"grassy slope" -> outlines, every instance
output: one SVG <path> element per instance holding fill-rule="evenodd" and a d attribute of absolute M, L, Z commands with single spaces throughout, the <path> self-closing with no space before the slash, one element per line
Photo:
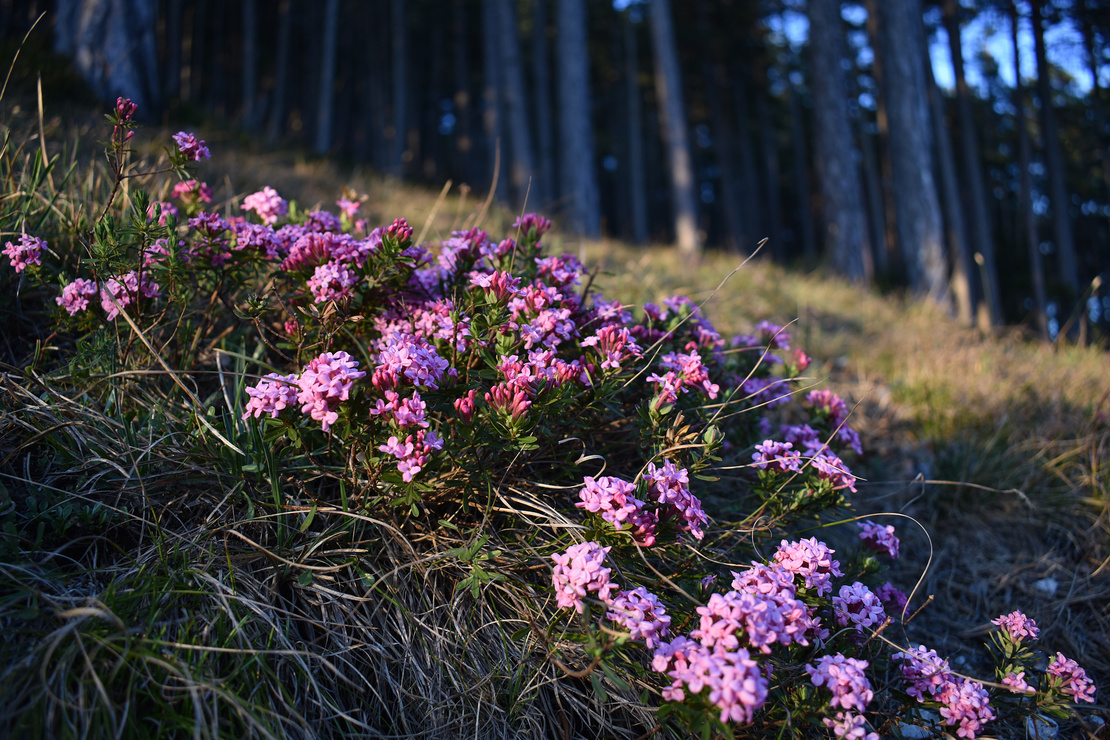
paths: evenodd
<path fill-rule="evenodd" d="M 936 552 L 923 589 L 938 600 L 911 625 L 911 638 L 957 655 L 972 636 L 981 636 L 990 617 L 1021 607 L 1039 620 L 1046 644 L 1080 660 L 1103 686 L 1110 675 L 1110 563 L 1110 478 L 1107 467 L 1110 456 L 1110 382 L 1105 353 L 1095 349 L 1050 349 L 1024 342 L 1014 334 L 991 339 L 962 328 L 929 307 L 877 295 L 820 275 L 799 275 L 756 260 L 730 278 L 707 305 L 708 316 L 724 334 L 743 331 L 760 319 L 796 323 L 790 328 L 796 343 L 817 358 L 811 373 L 858 406 L 852 423 L 863 433 L 869 453 L 863 473 L 876 483 L 861 487 L 860 509 L 909 512 L 929 526 Z M 222 180 L 210 182 L 224 204 L 267 183 L 305 206 L 330 206 L 344 185 L 369 196 L 363 213 L 376 223 L 404 215 L 431 240 L 475 222 L 484 193 L 458 198 L 456 188 L 440 203 L 435 192 L 386 181 L 293 153 L 260 152 L 243 142 L 209 136 Z M 688 266 L 666 248 L 638 249 L 618 244 L 583 245 L 566 238 L 563 245 L 601 268 L 596 282 L 609 296 L 633 305 L 679 292 L 706 299 L 739 260 L 711 254 L 699 266 Z M 903 526 L 904 552 L 920 563 L 915 549 L 928 547 L 924 537 Z M 481 224 L 496 234 L 513 216 L 494 207 Z M 997 490 L 912 481 L 920 472 L 925 479 L 959 481 Z M 907 591 L 920 573 L 908 570 L 893 575 Z M 1058 584 L 1054 593 L 1038 590 L 1033 584 L 1051 578 Z"/>

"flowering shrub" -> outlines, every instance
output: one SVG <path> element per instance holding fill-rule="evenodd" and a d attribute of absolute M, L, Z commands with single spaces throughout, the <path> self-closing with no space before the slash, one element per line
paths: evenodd
<path fill-rule="evenodd" d="M 638 308 L 588 290 L 585 267 L 571 255 L 549 255 L 542 240 L 552 224 L 536 214 L 523 215 L 501 239 L 477 227 L 454 232 L 438 245 L 413 243 L 414 229 L 402 218 L 376 227 L 356 219 L 360 201 L 343 196 L 339 214 L 301 210 L 267 186 L 228 212 L 208 211 L 212 192 L 186 168 L 211 156 L 204 140 L 180 131 L 167 151 L 176 205 L 135 194 L 125 229 L 99 220 L 90 257 L 70 263 L 53 298 L 57 322 L 79 335 L 135 327 L 139 343 L 118 341 L 113 363 L 136 362 L 146 346 L 148 365 L 198 356 L 198 341 L 167 327 L 166 316 L 190 317 L 202 335 L 208 312 L 223 304 L 236 319 L 240 389 L 210 388 L 212 402 L 189 431 L 207 455 L 226 454 L 252 507 L 268 506 L 273 517 L 310 510 L 298 533 L 346 542 L 356 561 L 369 549 L 357 533 L 372 525 L 431 547 L 449 529 L 467 541 L 413 562 L 450 561 L 457 590 L 480 602 L 495 587 L 525 607 L 527 617 L 513 620 L 540 645 L 538 661 L 575 681 L 587 677 L 600 698 L 636 685 L 660 721 L 708 735 L 807 733 L 849 738 L 884 737 L 920 703 L 963 738 L 978 737 L 995 718 L 1067 713 L 1073 703 L 1094 701 L 1095 688 L 1082 668 L 1058 652 L 1043 670 L 1028 644 L 1040 633 L 1019 611 L 998 618 L 990 641 L 998 672 L 991 683 L 959 675 L 933 650 L 887 643 L 908 602 L 905 593 L 879 577 L 880 559 L 902 555 L 895 526 L 858 517 L 846 547 L 803 534 L 803 519 L 828 525 L 858 488 L 849 463 L 863 451 L 846 402 L 827 390 L 799 394 L 809 358 L 780 326 L 760 321 L 750 334 L 724 340 L 694 300 L 678 295 Z M 45 273 L 43 239 L 26 234 L 3 250 L 14 273 Z M 110 160 L 120 183 L 135 111 L 121 101 L 116 110 Z M 349 529 L 317 530 L 312 516 L 322 510 L 350 515 Z M 277 538 L 291 563 L 317 548 Z M 717 469 L 740 471 L 727 487 L 714 477 Z M 223 413 L 223 430 L 207 420 Z"/>

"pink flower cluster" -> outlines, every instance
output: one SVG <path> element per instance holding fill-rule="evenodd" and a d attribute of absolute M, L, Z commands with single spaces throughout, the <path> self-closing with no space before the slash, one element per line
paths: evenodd
<path fill-rule="evenodd" d="M 755 466 L 760 469 L 783 473 L 789 472 L 801 474 L 802 470 L 802 459 L 800 453 L 794 450 L 792 442 L 779 442 L 768 439 L 754 447 L 756 451 L 752 456 Z"/>
<path fill-rule="evenodd" d="M 908 601 L 907 595 L 888 581 L 878 587 L 875 592 L 876 595 L 888 611 L 893 612 L 901 611 L 906 605 Z"/>
<path fill-rule="evenodd" d="M 939 691 L 943 685 L 952 679 L 948 661 L 939 657 L 935 650 L 926 649 L 923 644 L 915 648 L 911 648 L 903 652 L 894 653 L 891 657 L 901 662 L 903 678 L 907 684 L 906 693 L 920 701 L 930 701 Z"/>
<path fill-rule="evenodd" d="M 623 529 L 623 523 L 644 506 L 644 502 L 634 497 L 635 485 L 616 477 L 604 476 L 597 479 L 587 476 L 584 480 L 584 487 L 579 490 L 580 501 L 574 506 L 593 513 L 600 513 L 602 519 L 613 524 L 617 530 Z"/>
<path fill-rule="evenodd" d="M 622 368 L 621 363 L 634 358 L 642 358 L 642 353 L 641 349 L 632 338 L 628 329 L 614 324 L 609 324 L 600 328 L 595 335 L 582 340 L 581 347 L 594 347 L 603 359 L 600 366 L 604 370 L 611 370 L 615 372 L 620 372 Z"/>
<path fill-rule="evenodd" d="M 113 321 L 118 317 L 120 310 L 132 304 L 141 295 L 148 298 L 156 298 L 160 296 L 160 286 L 152 281 L 148 273 L 142 274 L 141 283 L 137 272 L 132 271 L 121 277 L 117 278 L 109 278 L 100 288 L 101 307 L 106 312 L 108 321 Z"/>
<path fill-rule="evenodd" d="M 803 602 L 781 595 L 769 598 L 749 591 L 730 591 L 723 594 L 712 594 L 707 604 L 696 609 L 699 616 L 699 627 L 690 633 L 690 637 L 699 640 L 705 647 L 735 650 L 740 646 L 739 634 L 752 647 L 766 654 L 771 653 L 773 644 L 787 645 L 794 643 L 807 645 L 806 632 L 816 625 Z"/>
<path fill-rule="evenodd" d="M 666 615 L 664 608 L 656 596 L 641 586 L 628 591 L 620 591 L 611 601 L 606 617 L 620 624 L 629 631 L 633 640 L 642 640 L 649 649 L 656 647 L 660 642 L 659 638 L 668 636 L 671 617 Z"/>
<path fill-rule="evenodd" d="M 314 303 L 323 303 L 329 301 L 337 301 L 351 296 L 352 288 L 359 282 L 360 277 L 345 265 L 337 261 L 331 261 L 316 267 L 313 275 L 306 283 L 314 298 Z"/>
<path fill-rule="evenodd" d="M 867 548 L 873 551 L 887 554 L 893 558 L 899 558 L 899 540 L 895 534 L 895 528 L 891 525 L 883 525 L 867 520 L 857 523 L 861 530 L 858 536 Z"/>
<path fill-rule="evenodd" d="M 210 158 L 210 152 L 203 140 L 198 140 L 195 134 L 182 131 L 172 136 L 180 151 L 185 156 L 186 160 L 193 161 L 197 161 Z"/>
<path fill-rule="evenodd" d="M 87 309 L 91 298 L 99 294 L 99 289 L 95 282 L 82 278 L 78 278 L 63 287 L 62 294 L 55 299 L 56 303 L 61 306 L 72 316 Z"/>
<path fill-rule="evenodd" d="M 272 418 L 277 418 L 280 412 L 287 407 L 292 406 L 298 402 L 299 385 L 297 375 L 282 375 L 275 373 L 268 373 L 257 385 L 245 389 L 246 394 L 251 398 L 245 406 L 244 420 L 252 416 L 258 419 L 263 413 L 268 414 Z"/>
<path fill-rule="evenodd" d="M 869 628 L 878 628 L 886 619 L 885 611 L 879 598 L 866 586 L 860 582 L 856 581 L 851 585 L 843 585 L 839 590 L 838 595 L 833 597 L 832 602 L 834 607 L 837 623 L 842 626 L 853 625 L 859 633 Z"/>
<path fill-rule="evenodd" d="M 147 213 L 148 220 L 153 220 L 155 216 L 155 211 L 158 210 L 158 222 L 159 226 L 166 226 L 168 217 L 176 219 L 179 217 L 179 211 L 175 205 L 169 201 L 155 201 L 148 206 Z"/>
<path fill-rule="evenodd" d="M 195 205 L 203 203 L 210 203 L 212 199 L 212 192 L 210 187 L 205 183 L 201 183 L 194 179 L 190 179 L 176 184 L 172 191 L 172 197 L 176 199 L 180 200 L 189 205 Z"/>
<path fill-rule="evenodd" d="M 709 648 L 698 642 L 679 636 L 669 643 L 663 643 L 655 651 L 652 663 L 653 669 L 670 677 L 674 682 L 662 691 L 665 701 L 683 702 L 687 691 L 696 696 L 708 688 L 708 699 L 721 710 L 719 717 L 721 722 L 750 723 L 755 713 L 767 700 L 768 682 L 759 665 L 745 649 L 730 651 Z"/>
<path fill-rule="evenodd" d="M 386 444 L 379 446 L 378 450 L 392 455 L 398 460 L 397 469 L 402 475 L 403 482 L 411 482 L 416 474 L 420 472 L 427 463 L 433 450 L 442 450 L 444 442 L 434 431 L 421 429 L 414 435 L 409 435 L 402 441 L 395 435 L 389 437 Z"/>
<path fill-rule="evenodd" d="M 952 674 L 947 660 L 940 659 L 936 651 L 920 647 L 893 654 L 892 658 L 902 663 L 902 673 L 907 685 L 906 693 L 922 702 L 935 701 L 942 705 L 939 711 L 947 726 L 958 725 L 957 736 L 965 738 L 975 738 L 982 728 L 983 724 L 994 719 L 994 714 L 989 705 L 989 696 L 982 684 Z"/>
<path fill-rule="evenodd" d="M 298 378 L 297 383 L 299 390 L 297 400 L 302 406 L 301 412 L 322 423 L 322 431 L 327 432 L 338 419 L 338 414 L 335 410 L 341 402 L 348 400 L 355 380 L 364 377 L 366 373 L 357 369 L 359 363 L 343 350 L 334 353 L 326 352 L 313 359 Z"/>
<path fill-rule="evenodd" d="M 1046 672 L 1050 687 L 1054 688 L 1071 697 L 1076 702 L 1088 702 L 1093 703 L 1096 690 L 1096 686 L 1087 676 L 1084 669 L 1079 666 L 1076 661 L 1066 658 L 1062 653 L 1058 652 L 1051 659 Z"/>
<path fill-rule="evenodd" d="M 835 737 L 847 740 L 880 740 L 879 734 L 874 732 L 867 732 L 865 718 L 861 715 L 850 712 L 842 711 L 836 713 L 834 718 L 827 717 L 822 720 L 825 725 L 833 730 Z"/>
<path fill-rule="evenodd" d="M 9 259 L 11 265 L 16 273 L 20 273 L 29 266 L 36 265 L 41 265 L 41 253 L 47 242 L 24 232 L 16 243 L 6 242 L 3 252 Z"/>
<path fill-rule="evenodd" d="M 815 538 L 810 538 L 794 542 L 782 541 L 774 556 L 774 560 L 794 576 L 802 576 L 806 589 L 813 589 L 819 597 L 832 592 L 831 578 L 842 577 L 839 561 L 832 559 L 833 550 Z"/>
<path fill-rule="evenodd" d="M 535 213 L 528 213 L 518 218 L 513 224 L 513 228 L 520 229 L 521 232 L 528 235 L 533 238 L 538 239 L 551 229 L 552 224 L 549 220 Z"/>
<path fill-rule="evenodd" d="M 698 352 L 691 350 L 686 354 L 671 352 L 660 358 L 660 365 L 666 371 L 664 375 L 653 374 L 646 379 L 655 384 L 658 398 L 657 405 L 675 403 L 678 392 L 687 393 L 689 387 L 699 387 L 712 399 L 716 399 L 719 392 L 719 385 L 712 382 Z"/>
<path fill-rule="evenodd" d="M 253 211 L 265 225 L 271 225 L 288 214 L 288 202 L 279 195 L 272 187 L 266 186 L 260 191 L 251 194 L 244 198 L 241 208 L 246 211 Z"/>
<path fill-rule="evenodd" d="M 436 389 L 445 375 L 454 375 L 454 369 L 449 370 L 449 362 L 438 355 L 436 348 L 419 338 L 409 335 L 392 334 L 383 339 L 377 360 L 379 364 L 372 376 L 371 383 L 380 390 L 395 389 L 403 384 Z"/>
<path fill-rule="evenodd" d="M 1019 694 L 1036 694 L 1036 689 L 1029 685 L 1025 679 L 1025 671 L 1019 672 L 1008 672 L 1002 679 L 1002 683 L 1007 686 L 1012 693 Z"/>
<path fill-rule="evenodd" d="M 701 540 L 704 536 L 703 526 L 707 525 L 708 521 L 700 500 L 690 492 L 688 474 L 685 469 L 676 467 L 672 461 L 667 460 L 658 468 L 651 462 L 643 476 L 647 482 L 649 490 L 663 507 L 658 514 L 660 519 L 676 518 L 678 531 L 689 531 L 696 539 Z"/>
<path fill-rule="evenodd" d="M 1037 639 L 1040 631 L 1035 622 L 1020 611 L 1015 611 L 1007 615 L 1002 615 L 991 622 L 1001 628 L 1013 644 L 1021 644 L 1026 638 Z"/>
<path fill-rule="evenodd" d="M 875 695 L 864 672 L 869 665 L 868 661 L 848 658 L 838 652 L 837 654 L 822 656 L 815 665 L 807 664 L 805 668 L 814 686 L 827 688 L 832 694 L 830 705 L 845 710 L 854 709 L 862 713 Z"/>
<path fill-rule="evenodd" d="M 612 569 L 602 566 L 611 547 L 602 547 L 595 542 L 590 541 L 569 547 L 565 553 L 550 556 L 555 563 L 552 578 L 559 608 L 575 608 L 580 614 L 584 612 L 584 599 L 589 592 L 596 592 L 600 600 L 607 603 L 611 601 L 610 592 L 618 586 L 608 581 Z"/>

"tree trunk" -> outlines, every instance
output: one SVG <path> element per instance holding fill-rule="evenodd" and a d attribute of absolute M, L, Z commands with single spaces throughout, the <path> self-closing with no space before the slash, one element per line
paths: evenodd
<path fill-rule="evenodd" d="M 258 32 L 257 15 L 257 0 L 242 0 L 243 25 L 242 72 L 242 102 L 241 115 L 244 127 L 248 130 L 255 130 L 257 123 L 257 64 L 258 60 L 257 45 Z"/>
<path fill-rule="evenodd" d="M 811 187 L 808 172 L 808 161 L 807 146 L 803 123 L 803 108 L 797 88 L 792 81 L 789 87 L 789 100 L 791 120 L 791 137 L 792 141 L 795 189 L 797 193 L 797 205 L 803 255 L 810 260 L 816 260 L 817 250 L 812 209 Z"/>
<path fill-rule="evenodd" d="M 985 307 L 983 315 L 977 317 L 981 325 L 998 326 L 1003 323 L 1002 306 L 991 223 L 987 203 L 987 192 L 983 184 L 982 167 L 968 87 L 965 79 L 958 12 L 958 3 L 954 0 L 943 0 L 943 15 L 949 39 L 949 46 L 956 83 L 956 95 L 960 134 L 961 156 L 968 196 L 971 207 L 970 228 L 967 232 L 982 258 L 981 276 L 984 302 L 980 308 Z"/>
<path fill-rule="evenodd" d="M 1014 103 L 1019 142 L 1019 186 L 1018 209 L 1024 228 L 1027 252 L 1030 263 L 1031 280 L 1033 291 L 1035 324 L 1044 340 L 1049 340 L 1046 306 L 1047 302 L 1044 271 L 1040 249 L 1036 218 L 1032 203 L 1032 187 L 1030 171 L 1031 155 L 1031 143 L 1028 127 L 1020 62 L 1020 47 L 1018 39 L 1018 31 L 1020 19 L 1015 0 L 1011 0 L 1010 5 L 1012 43 L 1014 51 L 1015 84 L 1014 93 Z"/>
<path fill-rule="evenodd" d="M 505 161 L 507 156 L 503 134 L 504 109 L 501 94 L 503 86 L 501 80 L 502 59 L 495 0 L 482 0 L 482 15 L 484 78 L 483 83 L 483 125 L 488 155 L 488 168 L 491 186 L 496 184 L 496 197 L 498 201 L 504 202 L 506 198 L 507 182 Z"/>
<path fill-rule="evenodd" d="M 890 277 L 903 275 L 904 271 L 898 249 L 897 220 L 894 205 L 894 196 L 892 187 L 893 177 L 890 152 L 890 129 L 886 97 L 878 93 L 875 97 L 877 136 L 875 141 L 878 166 L 883 226 L 883 239 L 876 249 L 876 262 L 880 274 Z M 878 0 L 865 0 L 868 36 L 873 50 L 877 50 L 880 44 L 878 26 L 879 19 Z M 872 74 L 877 90 L 883 90 L 883 60 L 876 52 L 872 64 Z"/>
<path fill-rule="evenodd" d="M 630 12 L 626 11 L 622 14 L 624 31 L 625 81 L 628 124 L 627 133 L 628 155 L 628 186 L 630 194 L 630 213 L 632 241 L 638 244 L 646 243 L 648 236 L 648 220 L 646 196 L 642 120 L 642 93 L 639 82 L 639 61 L 636 26 L 632 23 Z"/>
<path fill-rule="evenodd" d="M 596 172 L 594 166 L 594 146 L 592 133 L 585 5 L 583 0 L 560 0 L 557 5 L 557 40 L 558 98 L 561 156 L 561 190 L 568 205 L 566 223 L 570 231 L 592 238 L 600 237 L 600 198 Z"/>
<path fill-rule="evenodd" d="M 170 0 L 167 10 L 167 51 L 165 77 L 165 88 L 167 100 L 175 100 L 179 97 L 181 88 L 183 32 L 184 17 L 182 0 Z"/>
<path fill-rule="evenodd" d="M 518 207 L 526 203 L 545 202 L 546 197 L 539 182 L 535 178 L 535 169 L 531 131 L 528 123 L 522 59 L 516 15 L 511 0 L 495 0 L 502 56 L 502 89 L 511 150 L 510 180 L 515 192 Z"/>
<path fill-rule="evenodd" d="M 843 46 L 842 27 L 838 0 L 809 0 L 810 48 L 815 119 L 821 122 L 815 129 L 815 159 L 821 198 L 821 217 L 827 252 L 836 271 L 851 280 L 862 281 L 869 280 L 873 272 L 858 170 L 853 158 L 853 141 L 847 104 L 844 71 L 841 65 Z"/>
<path fill-rule="evenodd" d="M 130 98 L 138 107 L 140 116 L 150 118 L 160 104 L 156 46 L 157 4 L 144 0 L 65 0 L 59 2 L 55 30 L 55 51 L 73 58 L 77 70 L 101 100 L 114 103 L 117 97 Z"/>
<path fill-rule="evenodd" d="M 786 262 L 786 251 L 783 239 L 781 195 L 781 176 L 776 132 L 771 120 L 769 100 L 770 92 L 769 84 L 765 71 L 760 69 L 755 101 L 756 115 L 760 131 L 760 143 L 763 156 L 763 191 L 766 195 L 768 231 L 767 235 L 770 240 L 771 254 L 779 264 Z"/>
<path fill-rule="evenodd" d="M 326 153 L 331 146 L 332 111 L 335 76 L 336 43 L 338 28 L 339 0 L 328 0 L 325 9 L 323 40 L 322 38 L 320 83 L 317 113 L 317 121 L 315 141 L 315 151 L 320 154 Z"/>
<path fill-rule="evenodd" d="M 732 251 L 747 253 L 748 240 L 740 210 L 740 199 L 736 191 L 736 176 L 734 170 L 734 158 L 731 132 L 724 113 L 720 92 L 723 81 L 716 61 L 713 57 L 709 42 L 701 43 L 701 57 L 702 73 L 706 86 L 706 97 L 709 104 L 717 162 L 720 172 L 721 194 L 721 204 L 727 231 L 725 242 Z M 707 40 L 713 37 L 710 26 L 706 0 L 698 0 L 697 6 L 698 26 L 703 38 Z"/>
<path fill-rule="evenodd" d="M 883 93 L 886 97 L 890 128 L 890 148 L 899 246 L 912 290 L 946 307 L 949 302 L 947 258 L 943 247 L 943 226 L 932 166 L 931 141 L 923 63 L 924 55 L 924 29 L 920 5 L 917 0 L 906 0 L 900 3 L 883 3 L 880 10 L 878 55 L 883 59 Z"/>
<path fill-rule="evenodd" d="M 1049 186 L 1049 197 L 1053 213 L 1054 234 L 1061 279 L 1072 292 L 1071 299 L 1078 297 L 1080 290 L 1079 276 L 1070 218 L 1063 159 L 1052 98 L 1048 66 L 1046 57 L 1041 8 L 1043 0 L 1032 0 L 1032 16 L 1038 77 L 1037 84 L 1038 93 L 1041 103 L 1041 120 L 1045 151 L 1045 165 L 1047 170 Z"/>
<path fill-rule="evenodd" d="M 549 15 L 546 0 L 535 0 L 533 19 L 533 42 L 532 55 L 536 130 L 538 142 L 538 178 L 540 198 L 532 197 L 538 209 L 546 208 L 555 191 L 555 179 L 554 146 L 551 106 L 550 57 L 548 46 Z"/>
<path fill-rule="evenodd" d="M 886 217 L 882 177 L 876 153 L 878 146 L 878 135 L 873 136 L 861 126 L 859 138 L 863 164 L 863 181 L 867 206 L 868 225 L 872 248 L 871 252 L 876 274 L 889 275 L 891 271 L 887 242 Z"/>
<path fill-rule="evenodd" d="M 756 243 L 768 233 L 768 229 L 762 223 L 763 212 L 760 206 L 761 200 L 756 171 L 757 167 L 750 122 L 748 99 L 748 70 L 744 64 L 738 61 L 733 64 L 733 92 L 735 100 L 740 176 L 739 196 L 741 200 L 741 219 L 748 229 L 750 243 Z"/>
<path fill-rule="evenodd" d="M 468 14 L 465 0 L 453 0 L 452 12 L 454 43 L 453 49 L 455 80 L 454 106 L 456 115 L 454 166 L 455 177 L 465 182 L 473 177 L 473 155 L 474 147 L 471 104 L 472 94 L 469 67 L 470 63 L 468 25 Z"/>
<path fill-rule="evenodd" d="M 1084 42 L 1093 82 L 1093 86 L 1088 98 L 1094 116 L 1096 157 L 1100 161 L 1103 179 L 1107 194 L 1108 202 L 1110 202 L 1110 141 L 1106 134 L 1106 116 L 1102 98 L 1102 89 L 1099 78 L 1099 50 L 1097 46 L 1097 36 L 1094 26 L 1086 16 L 1089 11 L 1081 4 L 1083 10 L 1080 26 L 1083 32 Z"/>
<path fill-rule="evenodd" d="M 278 7 L 279 23 L 278 42 L 276 56 L 276 68 L 272 107 L 267 125 L 266 136 L 271 143 L 276 143 L 282 135 L 284 129 L 287 88 L 289 83 L 288 76 L 293 10 L 291 6 L 293 0 L 281 0 Z"/>
<path fill-rule="evenodd" d="M 685 110 L 669 0 L 652 0 L 649 6 L 656 71 L 655 79 L 666 148 L 668 153 L 668 172 L 672 194 L 676 240 L 679 251 L 686 255 L 697 256 L 701 249 L 697 224 L 698 213 L 695 182 L 691 152 L 685 117 Z"/>
<path fill-rule="evenodd" d="M 393 128 L 392 153 L 390 165 L 391 174 L 396 177 L 401 177 L 403 173 L 407 146 L 408 119 L 407 121 L 408 96 L 407 41 L 404 0 L 391 0 L 390 9 L 391 22 L 392 78 Z"/>
<path fill-rule="evenodd" d="M 954 157 L 945 115 L 943 98 L 936 83 L 930 60 L 926 54 L 930 108 L 937 154 L 947 238 L 952 268 L 950 282 L 959 320 L 969 326 L 974 325 L 976 317 L 975 298 L 971 288 L 971 278 L 974 273 L 974 264 L 969 246 Z"/>

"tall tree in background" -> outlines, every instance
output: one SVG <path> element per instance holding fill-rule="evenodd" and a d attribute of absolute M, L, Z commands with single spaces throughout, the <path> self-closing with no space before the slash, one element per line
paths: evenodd
<path fill-rule="evenodd" d="M 626 113 L 628 118 L 627 149 L 628 166 L 624 169 L 627 173 L 630 196 L 631 239 L 637 244 L 646 242 L 648 237 L 648 221 L 644 165 L 644 141 L 642 126 L 642 93 L 639 80 L 639 58 L 636 27 L 632 19 L 632 11 L 628 10 L 623 15 L 624 49 L 624 71 L 626 98 Z"/>
<path fill-rule="evenodd" d="M 882 92 L 886 99 L 889 120 L 892 182 L 897 220 L 898 244 L 912 289 L 942 305 L 948 302 L 948 266 L 944 248 L 942 219 L 932 167 L 932 150 L 924 72 L 924 29 L 920 4 L 917 0 L 905 0 L 897 3 L 879 3 L 879 47 L 877 51 L 883 62 Z"/>
<path fill-rule="evenodd" d="M 404 0 L 392 0 L 390 9 L 392 54 L 393 92 L 393 125 L 394 135 L 390 169 L 394 175 L 400 177 L 403 172 L 406 151 L 408 147 L 407 137 L 408 131 L 408 86 L 407 29 Z"/>
<path fill-rule="evenodd" d="M 817 256 L 817 245 L 812 212 L 811 189 L 808 171 L 808 162 L 807 145 L 803 127 L 803 108 L 797 82 L 791 79 L 788 91 L 791 121 L 791 140 L 793 153 L 794 177 L 798 200 L 798 217 L 800 221 L 801 238 L 804 256 L 809 260 L 815 260 Z M 801 73 L 791 72 L 791 78 L 796 74 Z"/>
<path fill-rule="evenodd" d="M 1079 293 L 1079 279 L 1064 171 L 1063 155 L 1060 147 L 1059 134 L 1051 91 L 1051 85 L 1045 47 L 1042 12 L 1043 0 L 1032 0 L 1032 17 L 1038 78 L 1037 85 L 1045 153 L 1045 166 L 1047 170 L 1056 252 L 1059 259 L 1060 278 L 1076 297 Z"/>
<path fill-rule="evenodd" d="M 284 122 L 286 103 L 286 90 L 288 86 L 288 77 L 292 24 L 292 0 L 281 0 L 278 6 L 279 22 L 278 43 L 277 47 L 275 81 L 272 105 L 266 131 L 266 137 L 271 142 L 276 142 L 280 138 Z"/>
<path fill-rule="evenodd" d="M 1014 100 L 1016 123 L 1019 140 L 1019 184 L 1017 209 L 1023 229 L 1030 266 L 1034 303 L 1034 319 L 1043 338 L 1049 338 L 1046 308 L 1047 303 L 1045 279 L 1035 213 L 1033 209 L 1030 167 L 1031 161 L 1031 147 L 1021 69 L 1021 56 L 1019 40 L 1019 29 L 1020 17 L 1015 0 L 1010 0 L 1011 34 L 1013 49 L 1015 79 Z"/>
<path fill-rule="evenodd" d="M 496 185 L 496 195 L 499 200 L 504 200 L 507 190 L 504 160 L 506 159 L 503 144 L 503 109 L 501 75 L 502 66 L 498 30 L 499 23 L 494 0 L 482 0 L 482 37 L 483 75 L 483 127 L 488 154 L 487 165 L 492 184 Z"/>
<path fill-rule="evenodd" d="M 456 127 L 454 162 L 455 177 L 466 179 L 472 176 L 472 155 L 475 148 L 472 133 L 471 108 L 472 93 L 470 79 L 469 30 L 468 15 L 465 0 L 453 0 L 452 9 L 454 82 L 455 90 L 453 98 Z"/>
<path fill-rule="evenodd" d="M 655 81 L 668 159 L 668 171 L 673 203 L 676 240 L 679 251 L 688 255 L 700 254 L 701 246 L 698 236 L 696 186 L 686 120 L 686 114 L 669 0 L 650 0 L 650 16 L 656 72 Z"/>
<path fill-rule="evenodd" d="M 325 8 L 323 41 L 321 51 L 321 65 L 315 148 L 318 153 L 325 153 L 331 148 L 331 138 L 336 56 L 336 42 L 338 30 L 339 0 L 328 0 Z"/>
<path fill-rule="evenodd" d="M 558 78 L 559 127 L 561 155 L 560 160 L 560 176 L 562 197 L 567 199 L 566 224 L 573 232 L 592 238 L 600 237 L 600 198 L 594 162 L 594 150 L 591 115 L 585 8 L 584 0 L 560 0 L 557 4 L 557 36 L 556 51 Z"/>
<path fill-rule="evenodd" d="M 498 22 L 502 59 L 502 73 L 504 109 L 509 130 L 509 142 L 512 154 L 510 171 L 511 183 L 514 189 L 518 205 L 523 205 L 527 197 L 530 204 L 547 202 L 539 181 L 535 179 L 535 169 L 531 131 L 528 121 L 525 94 L 523 67 L 516 16 L 512 0 L 494 0 Z"/>
<path fill-rule="evenodd" d="M 959 139 L 967 197 L 970 209 L 966 220 L 971 241 L 982 260 L 981 280 L 985 310 L 978 318 L 981 325 L 997 326 L 1002 323 L 1002 302 L 995 255 L 994 238 L 982 174 L 982 165 L 968 86 L 965 78 L 958 2 L 954 0 L 943 0 L 943 13 L 956 85 L 957 115 L 960 133 Z M 977 302 L 973 294 L 973 311 Z"/>
<path fill-rule="evenodd" d="M 533 18 L 533 34 L 532 53 L 535 112 L 537 139 L 537 158 L 539 189 L 541 197 L 531 199 L 542 208 L 547 208 L 549 200 L 555 192 L 555 180 L 554 145 L 551 106 L 550 71 L 550 56 L 548 46 L 548 8 L 546 0 L 535 0 Z"/>
<path fill-rule="evenodd" d="M 855 282 L 870 279 L 873 273 L 858 169 L 853 159 L 853 141 L 846 97 L 846 87 L 842 65 L 843 51 L 842 25 L 839 0 L 809 0 L 811 73 L 815 117 L 819 124 L 815 128 L 815 159 L 821 198 L 821 220 L 827 252 L 836 271 Z"/>
<path fill-rule="evenodd" d="M 243 26 L 242 63 L 241 118 L 243 126 L 248 130 L 253 130 L 257 124 L 258 87 L 257 82 L 258 57 L 257 44 L 258 34 L 257 11 L 257 0 L 242 0 L 242 18 Z"/>
<path fill-rule="evenodd" d="M 155 44 L 158 15 L 157 4 L 142 0 L 57 0 L 54 43 L 56 52 L 73 57 L 78 71 L 101 98 L 129 97 L 137 104 L 142 115 L 152 115 L 159 102 L 159 78 Z"/>

